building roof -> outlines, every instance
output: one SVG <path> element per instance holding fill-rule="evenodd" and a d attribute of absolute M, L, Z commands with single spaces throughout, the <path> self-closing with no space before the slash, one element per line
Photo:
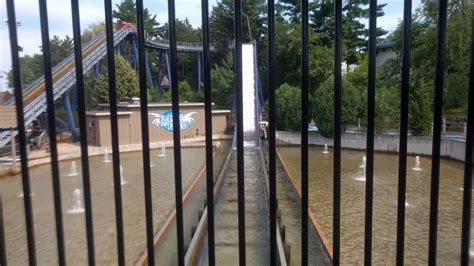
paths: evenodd
<path fill-rule="evenodd" d="M 395 42 L 391 41 L 383 41 L 385 42 L 381 42 L 376 45 L 376 50 L 380 50 L 389 48 L 393 48 L 395 44 Z"/>

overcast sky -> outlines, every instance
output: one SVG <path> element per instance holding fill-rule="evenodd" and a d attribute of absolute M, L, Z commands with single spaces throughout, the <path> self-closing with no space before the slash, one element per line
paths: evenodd
<path fill-rule="evenodd" d="M 41 42 L 41 37 L 38 5 L 38 1 L 34 0 L 17 0 L 15 3 L 17 20 L 21 21 L 21 27 L 18 28 L 19 45 L 24 48 L 22 55 L 29 54 L 38 53 Z M 70 1 L 66 0 L 48 0 L 48 10 L 50 30 L 50 36 L 57 35 L 63 37 L 66 35 L 72 36 L 72 29 Z M 4 76 L 11 68 L 10 48 L 7 25 L 3 21 L 7 19 L 6 8 L 6 1 L 0 1 L 0 17 L 2 20 L 0 27 L 0 76 Z M 81 28 L 84 29 L 88 25 L 95 22 L 99 22 L 104 20 L 104 10 L 103 1 L 97 0 L 79 0 L 80 4 Z M 389 31 L 394 30 L 403 15 L 403 0 L 381 0 L 380 3 L 387 2 L 385 9 L 386 15 L 378 19 L 378 25 Z M 200 0 L 176 0 L 176 16 L 181 19 L 188 18 L 192 25 L 196 27 L 201 26 L 200 5 Z M 152 14 L 156 14 L 159 22 L 163 23 L 167 21 L 167 1 L 163 0 L 159 1 L 155 0 L 144 0 L 145 7 L 149 9 Z M 5 78 L 0 78 L 0 90 L 6 89 Z M 420 0 L 414 0 L 414 8 L 420 4 Z M 216 4 L 217 0 L 209 0 L 211 6 Z M 120 0 L 113 0 L 114 4 L 122 1 Z"/>

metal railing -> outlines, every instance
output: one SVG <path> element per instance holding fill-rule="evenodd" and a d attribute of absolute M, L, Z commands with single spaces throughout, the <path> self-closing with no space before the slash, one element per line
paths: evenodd
<path fill-rule="evenodd" d="M 429 265 L 436 265 L 439 187 L 440 173 L 440 150 L 447 9 L 447 0 L 439 0 L 437 47 L 433 131 L 429 242 Z M 407 159 L 408 108 L 410 67 L 412 0 L 404 0 L 402 64 L 401 68 L 400 143 L 398 182 L 397 240 L 396 265 L 404 265 L 405 203 Z M 19 140 L 29 263 L 36 266 L 35 238 L 27 153 L 25 125 L 14 0 L 7 0 L 7 9 Z M 341 126 L 342 0 L 334 0 L 335 20 L 334 93 L 333 222 L 333 263 L 339 266 L 341 257 L 340 246 L 341 204 Z M 95 257 L 91 193 L 85 112 L 84 79 L 78 0 L 71 0 L 74 42 L 75 73 L 77 84 L 79 121 L 81 138 L 81 159 L 82 163 L 88 259 L 89 265 L 95 265 Z M 268 22 L 269 138 L 269 202 L 270 252 L 261 256 L 269 256 L 270 265 L 277 265 L 276 172 L 276 129 L 275 72 L 275 0 L 268 0 Z M 302 0 L 301 103 L 302 107 L 301 130 L 301 261 L 302 265 L 308 265 L 308 142 L 309 51 L 308 0 Z M 368 73 L 367 174 L 365 206 L 365 232 L 364 261 L 366 265 L 372 265 L 372 228 L 374 147 L 375 69 L 377 0 L 370 0 L 369 29 L 369 69 Z M 177 65 L 177 47 L 175 21 L 175 0 L 168 0 L 169 34 L 171 69 L 175 186 L 177 243 L 178 265 L 184 265 L 185 251 L 183 229 L 182 176 Z M 110 107 L 112 128 L 113 168 L 115 203 L 118 265 L 125 265 L 125 258 L 120 177 L 120 165 L 117 117 L 116 73 L 114 67 L 114 38 L 111 0 L 105 0 L 106 29 Z M 145 44 L 143 18 L 143 0 L 136 0 L 137 16 L 139 64 L 139 74 L 143 155 L 143 170 L 146 217 L 147 257 L 149 266 L 155 264 L 153 239 L 153 217 L 148 126 L 147 94 L 145 66 Z M 242 0 L 234 0 L 235 52 L 235 86 L 237 101 L 237 133 L 239 262 L 241 266 L 246 263 L 243 139 L 242 90 Z M 214 217 L 212 139 L 209 22 L 208 0 L 202 0 L 202 23 L 203 41 L 206 144 L 206 172 L 208 219 L 208 247 L 209 265 L 215 265 L 215 232 Z M 474 25 L 473 21 L 468 109 L 468 117 L 464 177 L 461 255 L 461 265 L 468 265 L 471 216 L 473 145 L 474 137 Z M 54 93 L 53 88 L 46 0 L 39 0 L 42 38 L 43 56 L 49 132 L 55 136 Z M 58 256 L 60 266 L 65 264 L 65 252 L 57 146 L 55 138 L 51 138 L 51 159 Z M 1 243 L 0 261 L 4 260 L 4 243 Z M 2 227 L 0 229 L 0 239 L 4 239 Z M 0 200 L 0 227 L 2 221 Z"/>

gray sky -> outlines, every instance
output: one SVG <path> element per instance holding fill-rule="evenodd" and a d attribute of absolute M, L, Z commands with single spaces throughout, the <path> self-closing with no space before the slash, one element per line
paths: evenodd
<path fill-rule="evenodd" d="M 16 0 L 15 3 L 17 20 L 23 24 L 18 29 L 19 45 L 23 47 L 24 49 L 21 55 L 27 54 L 40 53 L 41 37 L 38 4 L 37 0 Z M 50 30 L 50 36 L 57 35 L 63 37 L 66 35 L 72 36 L 71 10 L 70 1 L 64 0 L 48 0 L 48 10 Z M 0 17 L 2 20 L 0 27 L 0 76 L 4 76 L 4 72 L 8 72 L 11 68 L 10 49 L 7 25 L 2 21 L 7 18 L 6 9 L 6 1 L 0 1 Z M 104 10 L 103 1 L 91 0 L 80 0 L 81 26 L 83 30 L 88 25 L 95 22 L 99 22 L 104 20 Z M 380 0 L 381 3 L 386 2 L 385 11 L 386 15 L 378 19 L 378 25 L 389 31 L 394 30 L 403 15 L 403 0 Z M 181 19 L 188 18 L 192 25 L 196 27 L 201 26 L 200 0 L 176 0 L 176 16 Z M 167 22 L 167 1 L 144 0 L 144 4 L 153 14 L 157 14 L 157 18 L 160 23 Z M 0 78 L 0 90 L 6 89 L 6 83 L 4 78 Z M 414 0 L 413 6 L 416 7 L 420 4 L 420 0 Z M 211 7 L 216 4 L 217 0 L 210 0 Z M 120 0 L 113 0 L 114 4 L 122 1 Z"/>

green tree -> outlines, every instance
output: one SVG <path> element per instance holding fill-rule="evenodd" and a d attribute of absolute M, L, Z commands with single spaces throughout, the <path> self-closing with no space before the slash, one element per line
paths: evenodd
<path fill-rule="evenodd" d="M 431 130 L 432 105 L 436 60 L 437 26 L 437 4 L 426 2 L 414 13 L 412 32 L 410 104 L 410 129 L 414 135 L 422 135 L 429 134 Z M 446 50 L 444 96 L 443 108 L 445 112 L 455 109 L 463 109 L 467 104 L 470 37 L 470 31 L 472 18 L 471 9 L 465 0 L 453 0 L 448 3 L 448 15 L 446 35 Z M 398 56 L 393 60 L 387 62 L 381 70 L 381 80 L 385 85 L 394 84 L 400 84 L 401 49 L 403 29 L 401 23 L 389 38 L 394 41 Z"/>
<path fill-rule="evenodd" d="M 198 102 L 203 101 L 203 95 L 192 88 L 187 81 L 179 81 L 178 83 L 179 101 L 182 102 Z M 161 101 L 168 102 L 172 101 L 172 93 L 170 90 L 169 92 L 162 97 L 161 96 Z"/>
<path fill-rule="evenodd" d="M 368 49 L 368 29 L 366 25 L 363 21 L 369 18 L 369 0 L 354 0 L 350 1 L 346 1 L 343 5 L 343 17 L 342 26 L 344 34 L 343 35 L 343 52 L 345 60 L 348 65 L 357 64 L 361 55 Z M 330 47 L 332 47 L 334 40 L 334 10 L 333 3 L 329 1 L 320 0 L 312 3 L 310 8 L 311 12 L 311 26 L 320 37 L 321 35 L 321 44 Z M 379 17 L 384 15 L 383 9 L 387 4 L 379 4 L 377 7 L 377 16 Z M 381 37 L 388 32 L 379 27 L 377 29 L 377 37 Z"/>
<path fill-rule="evenodd" d="M 290 23 L 283 21 L 276 22 L 276 50 L 277 76 L 276 74 L 278 84 L 282 84 L 287 83 L 292 86 L 300 87 L 301 77 L 301 28 L 300 24 L 294 23 Z M 310 32 L 309 37 L 310 46 L 309 51 L 309 79 L 311 92 L 313 92 L 332 74 L 333 62 L 332 51 L 330 48 L 322 46 L 318 44 L 318 37 L 314 32 Z"/>
<path fill-rule="evenodd" d="M 20 68 L 21 82 L 23 87 L 26 86 L 38 78 L 43 74 L 43 60 L 41 54 L 33 54 L 32 56 L 28 55 L 23 55 L 25 56 L 20 57 Z M 13 87 L 13 73 L 11 69 L 7 75 L 9 87 Z"/>
<path fill-rule="evenodd" d="M 176 36 L 176 40 L 179 42 L 190 42 L 197 43 L 202 42 L 202 33 L 200 28 L 193 28 L 187 17 L 183 20 L 178 18 L 175 20 Z M 169 27 L 168 23 L 166 23 L 159 27 L 158 28 L 158 37 L 168 40 L 169 36 Z"/>
<path fill-rule="evenodd" d="M 301 90 L 296 87 L 291 86 L 287 84 L 282 84 L 277 90 L 275 96 L 275 100 L 277 108 L 276 118 L 277 122 L 277 128 L 281 130 L 297 131 L 301 129 L 301 105 L 300 101 L 301 97 Z"/>
<path fill-rule="evenodd" d="M 376 89 L 375 112 L 375 128 L 376 132 L 382 134 L 385 130 L 390 129 L 398 128 L 399 115 L 400 97 L 399 91 L 397 87 L 381 87 Z"/>
<path fill-rule="evenodd" d="M 93 23 L 88 26 L 83 32 L 81 38 L 83 45 L 87 43 L 93 39 L 95 37 L 100 34 L 100 33 L 105 31 L 105 23 L 103 22 L 96 22 L 98 23 Z"/>
<path fill-rule="evenodd" d="M 248 0 L 242 2 L 242 37 L 244 42 L 250 42 L 256 40 L 259 44 L 262 40 L 265 33 L 266 9 L 265 0 Z M 210 26 L 210 36 L 213 41 L 225 40 L 232 40 L 234 37 L 234 2 L 231 0 L 221 0 L 217 5 L 212 8 L 209 20 Z"/>
<path fill-rule="evenodd" d="M 138 97 L 139 93 L 138 77 L 135 71 L 123 57 L 119 55 L 115 55 L 116 86 L 117 101 L 130 101 L 132 97 Z M 109 96 L 108 75 L 102 75 L 96 82 L 94 90 L 96 99 L 100 103 L 107 103 L 109 100 Z"/>
<path fill-rule="evenodd" d="M 178 77 L 180 81 L 186 81 L 190 86 L 196 90 L 198 89 L 198 69 L 197 56 L 201 56 L 193 53 L 178 53 L 178 71 L 179 75 Z M 193 27 L 187 18 L 183 20 L 176 19 L 175 23 L 176 29 L 176 41 L 181 42 L 202 43 L 202 33 L 200 28 L 193 28 Z M 169 35 L 169 27 L 168 23 L 166 23 L 158 28 L 158 37 L 168 41 Z"/>
<path fill-rule="evenodd" d="M 132 0 L 123 0 L 120 4 L 116 4 L 116 8 L 112 11 L 112 15 L 116 22 L 117 23 L 128 22 L 132 23 L 136 25 L 136 3 Z M 143 14 L 144 20 L 144 28 L 146 33 L 155 36 L 157 36 L 159 23 L 156 19 L 156 15 L 152 15 L 147 8 L 144 8 Z"/>
<path fill-rule="evenodd" d="M 344 1 L 343 8 L 343 19 L 342 23 L 343 33 L 343 51 L 344 57 L 348 64 L 357 64 L 360 58 L 368 48 L 368 30 L 364 20 L 368 19 L 369 15 L 369 0 L 353 0 L 351 1 Z M 333 46 L 334 34 L 334 6 L 333 1 L 321 0 L 317 0 L 310 3 L 310 21 L 311 27 L 318 36 L 318 45 L 322 45 L 330 48 Z M 278 8 L 284 18 L 293 23 L 300 21 L 301 13 L 301 8 L 300 1 L 294 0 L 283 0 L 278 3 Z M 383 9 L 387 4 L 378 4 L 377 11 L 379 17 L 384 15 Z M 382 36 L 388 33 L 381 28 L 377 28 L 377 36 Z"/>
<path fill-rule="evenodd" d="M 222 65 L 217 65 L 212 68 L 211 73 L 211 92 L 212 100 L 215 104 L 217 108 L 232 108 L 232 101 L 234 94 L 234 81 L 233 62 L 233 58 L 230 54 Z"/>
<path fill-rule="evenodd" d="M 316 124 L 319 129 L 320 134 L 326 137 L 331 137 L 333 134 L 333 118 L 334 86 L 333 78 L 329 77 L 318 89 L 313 96 L 314 100 L 313 102 L 314 110 L 314 119 Z M 349 82 L 344 78 L 342 81 L 342 106 L 341 125 L 344 129 L 348 123 L 357 121 L 361 100 L 361 96 L 358 90 Z"/>
<path fill-rule="evenodd" d="M 55 35 L 50 41 L 51 61 L 51 62 L 53 66 L 57 64 L 73 53 L 74 50 L 73 39 L 67 35 L 63 40 L 59 36 Z"/>

